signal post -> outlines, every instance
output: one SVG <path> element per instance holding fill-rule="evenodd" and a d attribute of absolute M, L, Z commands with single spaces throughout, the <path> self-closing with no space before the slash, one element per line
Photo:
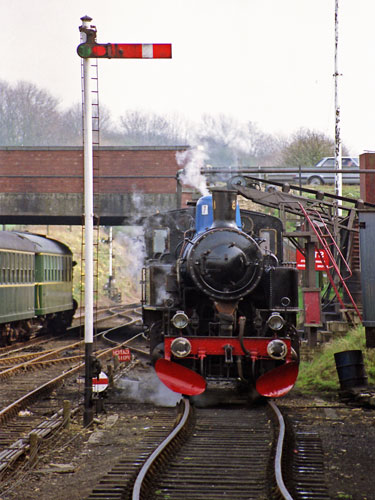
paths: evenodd
<path fill-rule="evenodd" d="M 83 59 L 84 85 L 84 171 L 85 241 L 85 378 L 84 401 L 84 426 L 92 425 L 93 417 L 93 400 L 92 396 L 93 388 L 93 295 L 94 291 L 93 282 L 93 230 L 94 224 L 93 201 L 93 161 L 92 126 L 92 106 L 91 91 L 90 58 L 135 58 L 154 59 L 156 58 L 172 58 L 172 44 L 115 44 L 111 43 L 101 44 L 96 43 L 96 28 L 89 23 L 93 20 L 88 15 L 81 18 L 82 24 L 79 28 L 81 42 L 77 48 L 78 55 Z"/>

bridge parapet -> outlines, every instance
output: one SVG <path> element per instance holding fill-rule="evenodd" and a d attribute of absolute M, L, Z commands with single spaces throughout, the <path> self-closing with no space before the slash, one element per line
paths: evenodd
<path fill-rule="evenodd" d="M 83 149 L 79 147 L 8 147 L 0 149 L 0 224 L 16 223 L 23 224 L 81 224 L 83 212 Z M 189 146 L 168 146 L 164 147 L 102 147 L 94 152 L 100 158 L 96 166 L 94 187 L 95 193 L 95 203 L 101 224 L 116 225 L 127 224 L 139 217 L 154 212 L 166 210 L 177 206 L 178 200 L 176 185 L 176 175 L 180 168 L 175 153 L 188 150 Z"/>

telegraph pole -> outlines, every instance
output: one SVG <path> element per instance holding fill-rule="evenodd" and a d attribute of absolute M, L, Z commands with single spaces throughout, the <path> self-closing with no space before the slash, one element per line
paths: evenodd
<path fill-rule="evenodd" d="M 338 196 L 342 196 L 342 172 L 338 172 L 338 170 L 342 170 L 342 147 L 340 133 L 340 108 L 338 96 L 338 77 L 342 75 L 339 73 L 338 64 L 338 45 L 339 39 L 338 22 L 338 18 L 339 0 L 335 0 L 335 44 L 334 67 L 335 109 L 335 167 L 336 171 L 335 176 L 335 194 Z"/>

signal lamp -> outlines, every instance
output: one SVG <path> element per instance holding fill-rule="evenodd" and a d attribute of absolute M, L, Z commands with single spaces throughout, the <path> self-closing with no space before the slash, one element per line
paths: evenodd
<path fill-rule="evenodd" d="M 89 44 L 80 44 L 77 48 L 77 52 L 80 57 L 84 58 L 88 58 L 93 55 L 92 54 L 93 45 Z"/>
<path fill-rule="evenodd" d="M 189 340 L 183 337 L 178 337 L 173 340 L 171 344 L 171 351 L 173 355 L 180 358 L 185 357 L 189 355 L 191 351 L 191 344 Z"/>

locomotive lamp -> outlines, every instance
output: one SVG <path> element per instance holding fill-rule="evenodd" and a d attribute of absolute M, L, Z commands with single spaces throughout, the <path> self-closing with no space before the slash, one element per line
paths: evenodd
<path fill-rule="evenodd" d="M 179 337 L 175 339 L 174 339 L 172 343 L 171 344 L 171 351 L 173 355 L 180 358 L 185 357 L 189 355 L 191 351 L 191 344 L 189 340 L 183 337 Z"/>
<path fill-rule="evenodd" d="M 273 339 L 267 346 L 267 352 L 270 357 L 274 359 L 280 360 L 285 358 L 287 354 L 287 346 L 285 342 L 279 339 Z"/>
<path fill-rule="evenodd" d="M 182 311 L 177 311 L 175 315 L 173 317 L 171 321 L 175 328 L 179 329 L 183 329 L 187 327 L 189 320 L 188 316 Z"/>
<path fill-rule="evenodd" d="M 278 331 L 282 329 L 285 323 L 285 321 L 283 317 L 278 313 L 272 313 L 270 317 L 268 318 L 267 322 L 267 326 L 273 330 Z"/>

